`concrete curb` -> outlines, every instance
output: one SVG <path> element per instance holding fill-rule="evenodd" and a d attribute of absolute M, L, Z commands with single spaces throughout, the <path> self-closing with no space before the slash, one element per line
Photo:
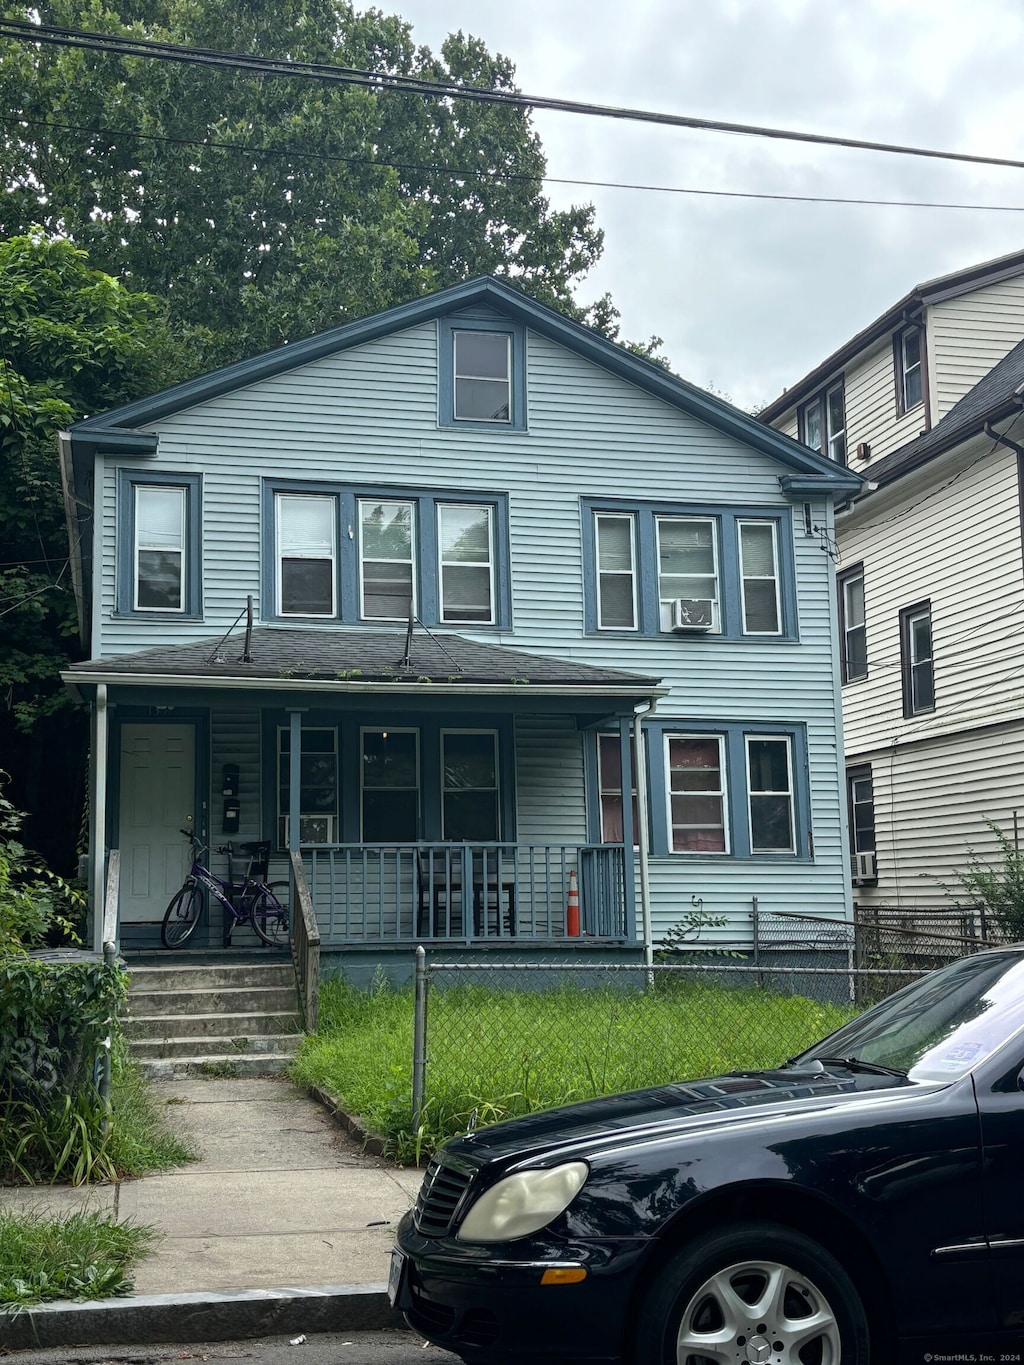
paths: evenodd
<path fill-rule="evenodd" d="M 0 1313 L 0 1347 L 17 1350 L 75 1345 L 117 1345 L 211 1341 L 304 1333 L 337 1332 L 404 1327 L 404 1319 L 389 1306 L 385 1283 L 364 1285 L 336 1285 L 143 1296 L 87 1302 L 58 1301 L 10 1315 Z"/>
<path fill-rule="evenodd" d="M 377 1157 L 384 1157 L 387 1149 L 386 1140 L 366 1129 L 362 1121 L 345 1110 L 339 1097 L 319 1085 L 309 1084 L 307 1089 L 312 1098 L 322 1105 L 336 1124 L 362 1144 L 363 1151 Z"/>

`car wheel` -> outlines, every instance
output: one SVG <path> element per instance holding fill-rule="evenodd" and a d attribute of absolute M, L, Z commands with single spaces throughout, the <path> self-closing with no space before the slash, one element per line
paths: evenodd
<path fill-rule="evenodd" d="M 868 1365 L 870 1354 L 868 1320 L 856 1288 L 839 1262 L 817 1242 L 779 1224 L 754 1223 L 733 1225 L 682 1248 L 662 1267 L 643 1304 L 634 1343 L 635 1365 L 725 1365 L 734 1362 L 758 1362 L 765 1365 Z"/>

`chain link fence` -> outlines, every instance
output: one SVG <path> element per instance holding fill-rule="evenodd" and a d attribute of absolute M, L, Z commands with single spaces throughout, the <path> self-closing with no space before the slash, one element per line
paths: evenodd
<path fill-rule="evenodd" d="M 985 946 L 978 932 L 958 918 L 932 916 L 911 924 L 889 912 L 874 911 L 852 922 L 776 912 L 760 913 L 752 910 L 752 946 L 741 951 L 678 941 L 652 965 L 570 961 L 561 964 L 420 962 L 418 969 L 413 1104 L 414 1128 L 425 1117 L 431 1129 L 453 1131 L 475 1117 L 481 1124 L 599 1095 L 737 1070 L 771 1068 L 806 1048 L 858 1012 L 926 972 Z"/>

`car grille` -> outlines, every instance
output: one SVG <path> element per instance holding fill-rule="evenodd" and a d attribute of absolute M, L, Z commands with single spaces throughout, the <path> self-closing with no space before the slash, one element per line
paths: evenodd
<path fill-rule="evenodd" d="M 417 1231 L 427 1237 L 442 1237 L 449 1231 L 453 1216 L 471 1180 L 471 1176 L 434 1160 L 428 1166 L 415 1206 L 414 1221 Z"/>

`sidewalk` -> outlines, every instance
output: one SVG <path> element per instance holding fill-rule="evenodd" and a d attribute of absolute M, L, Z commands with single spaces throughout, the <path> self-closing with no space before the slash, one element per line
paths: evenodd
<path fill-rule="evenodd" d="M 422 1172 L 391 1167 L 364 1153 L 321 1107 L 283 1077 L 237 1079 L 193 1078 L 155 1082 L 152 1091 L 167 1106 L 170 1126 L 193 1141 L 202 1159 L 170 1172 L 83 1190 L 60 1187 L 1 1188 L 0 1207 L 67 1213 L 78 1209 L 105 1210 L 118 1219 L 154 1225 L 161 1237 L 155 1251 L 138 1266 L 134 1296 L 91 1305 L 55 1304 L 0 1323 L 0 1345 L 124 1344 L 134 1342 L 224 1338 L 273 1331 L 349 1330 L 393 1321 L 385 1292 L 394 1227 L 415 1198 Z"/>

